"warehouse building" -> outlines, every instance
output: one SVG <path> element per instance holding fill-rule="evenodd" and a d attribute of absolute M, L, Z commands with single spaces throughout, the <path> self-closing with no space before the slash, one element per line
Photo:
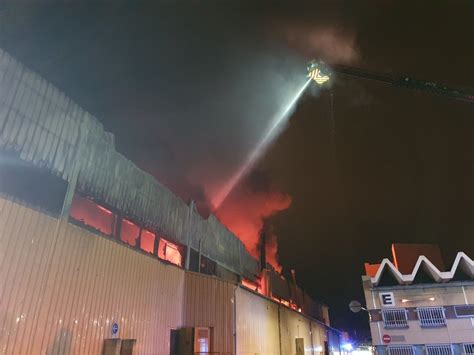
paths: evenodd
<path fill-rule="evenodd" d="M 187 204 L 115 150 L 113 135 L 105 131 L 100 123 L 51 84 L 23 66 L 4 51 L 0 50 L 0 354 L 98 354 L 102 353 L 167 354 L 249 354 L 272 355 L 341 353 L 342 333 L 330 327 L 327 307 L 316 302 L 293 282 L 289 282 L 250 255 L 241 242 L 212 215 L 206 219 L 202 218 L 191 203 Z"/>
<path fill-rule="evenodd" d="M 406 355 L 424 354 L 431 355 L 474 354 L 474 261 L 465 254 L 459 251 L 450 269 L 445 270 L 439 248 L 432 245 L 418 245 L 394 244 L 392 248 L 392 260 L 385 259 L 379 264 L 366 264 L 366 275 L 362 277 L 367 307 L 370 317 L 370 326 L 373 343 L 376 347 L 378 354 Z"/>

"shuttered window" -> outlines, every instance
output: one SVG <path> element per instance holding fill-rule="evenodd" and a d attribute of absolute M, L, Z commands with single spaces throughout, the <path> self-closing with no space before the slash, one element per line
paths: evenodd
<path fill-rule="evenodd" d="M 443 307 L 419 307 L 417 309 L 418 317 L 420 322 L 420 326 L 428 328 L 431 327 L 442 327 L 446 326 L 446 320 Z"/>
<path fill-rule="evenodd" d="M 426 345 L 426 354 L 429 355 L 452 355 L 453 353 L 452 346 L 450 345 Z"/>
<path fill-rule="evenodd" d="M 405 309 L 385 309 L 383 310 L 382 311 L 382 315 L 385 329 L 386 328 L 406 328 L 408 327 L 407 318 L 407 313 Z"/>
<path fill-rule="evenodd" d="M 473 355 L 474 353 L 474 343 L 469 343 L 471 344 L 463 344 L 463 353 L 467 355 Z"/>
<path fill-rule="evenodd" d="M 387 349 L 389 355 L 413 355 L 415 354 L 415 350 L 413 346 L 407 345 L 405 346 L 388 346 Z"/>

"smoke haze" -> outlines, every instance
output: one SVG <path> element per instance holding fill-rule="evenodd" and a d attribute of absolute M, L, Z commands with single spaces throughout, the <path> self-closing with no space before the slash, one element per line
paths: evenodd
<path fill-rule="evenodd" d="M 310 22 L 296 22 L 283 10 L 263 1 L 261 5 L 243 3 L 224 6 L 214 1 L 153 4 L 148 2 L 110 2 L 92 6 L 83 2 L 73 4 L 59 2 L 53 6 L 41 6 L 34 2 L 25 1 L 21 6 L 9 5 L 0 12 L 2 26 L 1 45 L 19 59 L 57 85 L 81 105 L 99 117 L 107 129 L 115 134 L 118 149 L 140 166 L 151 173 L 185 200 L 195 200 L 200 211 L 205 215 L 213 211 L 209 201 L 215 199 L 265 135 L 275 116 L 282 111 L 305 81 L 306 62 L 314 55 L 333 62 L 354 60 L 357 56 L 354 33 L 314 22 L 325 15 L 323 11 L 309 17 Z M 264 186 L 247 185 L 253 179 L 244 179 L 215 212 L 220 219 L 243 240 L 248 249 L 255 255 L 259 231 L 265 219 L 288 208 L 292 199 L 270 181 Z M 269 255 L 273 265 L 278 269 L 276 239 L 273 235 Z M 273 134 L 271 140 L 277 139 L 279 134 Z"/>

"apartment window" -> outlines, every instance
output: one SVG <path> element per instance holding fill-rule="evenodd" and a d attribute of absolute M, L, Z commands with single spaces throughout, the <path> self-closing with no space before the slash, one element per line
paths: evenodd
<path fill-rule="evenodd" d="M 405 345 L 403 346 L 388 346 L 387 349 L 389 355 L 413 355 L 415 354 L 415 350 L 413 346 L 409 345 Z"/>
<path fill-rule="evenodd" d="M 418 316 L 420 323 L 420 327 L 442 327 L 446 326 L 446 320 L 443 307 L 421 307 L 417 309 Z"/>
<path fill-rule="evenodd" d="M 147 230 L 143 229 L 141 234 L 140 247 L 140 248 L 146 252 L 151 253 L 155 252 L 154 251 L 155 239 L 155 234 Z"/>
<path fill-rule="evenodd" d="M 453 354 L 452 347 L 451 345 L 426 345 L 426 354 L 429 355 L 451 355 Z"/>
<path fill-rule="evenodd" d="M 471 344 L 463 344 L 463 353 L 467 355 L 473 355 L 474 353 L 474 343 L 469 343 Z"/>
<path fill-rule="evenodd" d="M 386 328 L 406 328 L 408 327 L 407 318 L 407 313 L 405 309 L 382 309 L 382 315 L 385 329 Z"/>

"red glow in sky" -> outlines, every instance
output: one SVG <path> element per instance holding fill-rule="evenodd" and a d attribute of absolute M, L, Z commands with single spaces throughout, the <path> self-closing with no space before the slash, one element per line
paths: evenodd
<path fill-rule="evenodd" d="M 215 213 L 219 220 L 231 230 L 242 241 L 249 252 L 255 257 L 259 257 L 258 247 L 259 239 L 259 233 L 264 224 L 265 219 L 279 212 L 287 209 L 291 203 L 291 197 L 278 191 L 254 191 L 238 188 L 229 196 Z M 277 271 L 281 271 L 281 266 L 278 262 L 277 249 L 277 240 L 275 235 L 271 234 L 267 236 L 267 243 L 266 254 L 267 260 Z"/>

